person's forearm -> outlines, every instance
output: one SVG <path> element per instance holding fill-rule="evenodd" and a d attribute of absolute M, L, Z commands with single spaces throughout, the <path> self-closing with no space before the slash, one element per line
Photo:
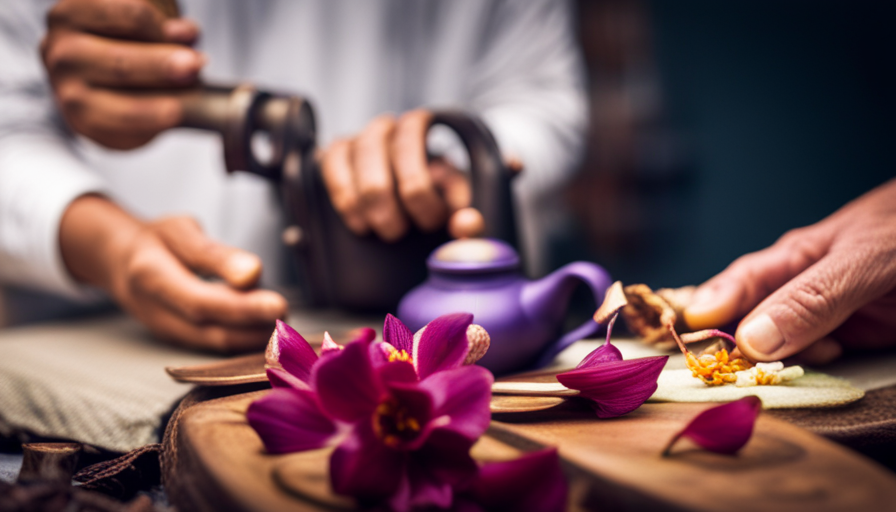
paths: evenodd
<path fill-rule="evenodd" d="M 125 259 L 121 256 L 142 227 L 141 222 L 133 217 L 107 198 L 97 195 L 87 195 L 78 198 L 69 205 L 61 220 L 59 231 L 59 241 L 62 258 L 69 272 L 75 280 L 111 291 L 112 284 L 113 268 Z"/>

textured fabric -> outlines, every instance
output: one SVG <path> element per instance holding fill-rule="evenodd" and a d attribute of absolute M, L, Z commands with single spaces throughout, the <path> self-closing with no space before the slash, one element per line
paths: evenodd
<path fill-rule="evenodd" d="M 220 360 L 222 356 L 192 352 L 164 344 L 152 338 L 148 331 L 134 320 L 118 316 L 75 322 L 66 322 L 0 330 L 0 434 L 10 435 L 16 432 L 26 432 L 52 438 L 69 439 L 120 452 L 128 451 L 160 440 L 162 417 L 171 412 L 180 399 L 189 392 L 192 386 L 175 382 L 165 372 L 164 367 L 198 364 Z M 288 323 L 304 334 L 318 333 L 324 330 L 341 331 L 364 325 L 378 326 L 382 318 L 352 317 L 330 312 L 292 313 Z"/>
<path fill-rule="evenodd" d="M 47 437 L 76 440 L 114 451 L 125 451 L 157 441 L 163 415 L 170 411 L 177 400 L 190 390 L 190 386 L 173 382 L 164 371 L 164 366 L 200 363 L 215 360 L 218 356 L 188 352 L 153 341 L 147 332 L 133 320 L 115 318 L 10 329 L 0 332 L 0 428 L 6 436 L 19 430 Z"/>

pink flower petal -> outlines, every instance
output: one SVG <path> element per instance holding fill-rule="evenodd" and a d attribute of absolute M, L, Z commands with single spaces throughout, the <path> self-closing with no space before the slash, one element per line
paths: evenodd
<path fill-rule="evenodd" d="M 577 369 L 557 375 L 558 381 L 566 387 L 579 390 L 582 397 L 590 399 L 597 416 L 601 418 L 610 418 L 626 414 L 636 409 L 648 399 L 657 388 L 657 379 L 669 356 L 656 356 L 636 359 L 605 362 L 593 367 Z"/>
<path fill-rule="evenodd" d="M 515 460 L 486 464 L 480 470 L 479 476 L 473 486 L 462 495 L 471 500 L 485 510 L 510 510 L 522 512 L 561 511 L 566 510 L 568 487 L 562 470 L 556 448 L 550 448 L 545 450 L 529 453 Z"/>
<path fill-rule="evenodd" d="M 394 361 L 385 363 L 377 367 L 376 371 L 381 382 L 385 384 L 394 383 L 416 383 L 418 379 L 413 365 L 408 362 L 402 361 Z"/>
<path fill-rule="evenodd" d="M 621 352 L 607 340 L 605 343 L 587 355 L 583 359 L 576 367 L 577 369 L 593 367 L 608 362 L 619 361 L 623 359 Z"/>
<path fill-rule="evenodd" d="M 413 357 L 417 372 L 421 380 L 436 372 L 462 366 L 470 347 L 466 335 L 467 327 L 472 323 L 473 315 L 468 313 L 456 313 L 438 317 L 426 326 L 418 342 L 414 347 Z"/>
<path fill-rule="evenodd" d="M 465 437 L 443 429 L 438 429 L 433 432 L 429 442 L 419 450 L 410 454 L 406 470 L 406 476 L 390 504 L 395 510 L 410 507 L 415 509 L 435 507 L 446 509 L 452 505 L 455 486 L 468 485 L 478 473 L 478 466 L 469 453 L 473 442 Z"/>
<path fill-rule="evenodd" d="M 405 324 L 391 314 L 387 314 L 384 322 L 383 335 L 383 340 L 389 343 L 398 350 L 403 350 L 410 354 L 413 352 L 413 333 L 407 328 Z"/>
<path fill-rule="evenodd" d="M 365 418 L 369 418 L 379 403 L 383 390 L 375 374 L 368 349 L 368 344 L 363 342 L 351 342 L 343 350 L 321 358 L 315 369 L 313 377 L 313 387 L 317 392 L 324 410 L 333 417 L 345 421 L 354 422 Z"/>
<path fill-rule="evenodd" d="M 348 438 L 337 447 L 330 459 L 330 474 L 332 487 L 336 493 L 355 497 L 365 506 L 375 505 L 387 500 L 396 493 L 405 470 L 405 453 L 390 449 L 381 443 L 374 432 L 370 421 L 364 421 L 357 424 Z"/>
<path fill-rule="evenodd" d="M 410 434 L 404 439 L 396 437 L 398 443 L 389 447 L 396 450 L 409 451 L 418 449 L 426 443 L 431 433 L 436 426 L 432 421 L 433 417 L 433 399 L 428 391 L 417 386 L 416 383 L 392 383 L 388 386 L 390 398 L 396 401 L 403 414 L 407 417 L 416 419 L 419 426 L 417 431 L 404 430 Z M 386 433 L 396 434 L 398 430 L 387 428 Z"/>
<path fill-rule="evenodd" d="M 274 366 L 280 365 L 285 370 L 304 382 L 309 382 L 311 368 L 318 359 L 317 355 L 305 339 L 296 331 L 281 320 L 277 320 L 275 330 L 266 353 L 266 358 L 269 365 Z"/>
<path fill-rule="evenodd" d="M 344 348 L 343 346 L 336 343 L 332 338 L 328 331 L 325 331 L 322 343 L 321 350 L 321 356 L 326 355 L 333 352 L 337 352 L 343 350 Z"/>
<path fill-rule="evenodd" d="M 320 448 L 336 441 L 339 430 L 338 425 L 322 412 L 313 392 L 308 390 L 280 388 L 274 390 L 250 404 L 247 413 L 248 422 L 261 438 L 268 452 L 278 454 Z"/>
<path fill-rule="evenodd" d="M 745 445 L 751 437 L 756 419 L 761 409 L 761 400 L 755 396 L 747 396 L 738 400 L 708 409 L 699 414 L 680 432 L 674 436 L 665 450 L 664 455 L 668 454 L 677 440 L 682 437 L 688 437 L 700 446 L 707 450 L 718 453 L 733 455 Z"/>
<path fill-rule="evenodd" d="M 282 388 L 306 390 L 310 390 L 310 386 L 305 382 L 292 375 L 284 370 L 276 368 L 269 368 L 265 371 L 269 381 L 274 388 Z"/>
<path fill-rule="evenodd" d="M 491 388 L 494 378 L 487 369 L 477 366 L 465 366 L 458 368 L 433 374 L 420 383 L 420 387 L 429 391 L 433 398 L 434 406 L 433 417 L 449 417 L 449 423 L 441 428 L 454 431 L 472 440 L 478 439 L 486 430 L 490 421 L 490 410 Z"/>

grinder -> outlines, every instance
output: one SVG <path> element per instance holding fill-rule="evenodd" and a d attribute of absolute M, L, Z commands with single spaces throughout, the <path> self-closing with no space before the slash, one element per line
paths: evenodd
<path fill-rule="evenodd" d="M 260 175 L 278 184 L 289 226 L 282 238 L 292 246 L 301 280 L 311 305 L 361 311 L 393 311 L 403 295 L 426 278 L 426 258 L 436 247 L 450 240 L 446 228 L 434 233 L 424 233 L 413 228 L 398 242 L 387 243 L 373 235 L 357 236 L 346 227 L 331 203 L 315 158 L 315 126 L 313 109 L 308 101 L 298 96 L 261 91 L 249 84 L 234 86 L 205 85 L 178 94 L 183 102 L 184 114 L 181 126 L 213 131 L 222 135 L 227 172 L 244 171 Z M 493 136 L 477 117 L 460 111 L 435 111 L 430 125 L 444 125 L 456 132 L 469 154 L 473 207 L 479 210 L 485 222 L 484 236 L 499 239 L 516 246 L 516 231 L 510 183 L 514 173 L 505 165 Z M 260 133 L 268 135 L 272 150 L 270 157 L 261 161 L 253 151 L 252 139 Z M 154 0 L 168 16 L 177 16 L 177 5 L 174 1 Z"/>

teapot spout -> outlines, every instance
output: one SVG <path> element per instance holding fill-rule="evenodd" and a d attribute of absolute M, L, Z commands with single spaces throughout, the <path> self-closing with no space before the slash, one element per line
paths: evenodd
<path fill-rule="evenodd" d="M 571 263 L 542 278 L 524 286 L 521 296 L 521 304 L 527 315 L 534 320 L 552 326 L 556 333 L 561 327 L 573 291 L 577 283 L 581 281 L 589 287 L 593 294 L 596 304 L 600 304 L 611 283 L 610 275 L 601 267 L 593 263 L 580 261 Z M 592 335 L 597 332 L 599 325 L 590 319 L 582 325 L 549 344 L 540 362 L 546 365 L 558 353 L 576 341 Z"/>

